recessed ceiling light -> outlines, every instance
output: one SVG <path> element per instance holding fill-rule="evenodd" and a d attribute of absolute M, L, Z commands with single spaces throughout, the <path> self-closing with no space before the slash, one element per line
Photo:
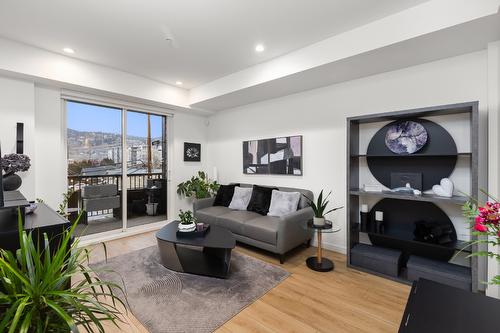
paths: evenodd
<path fill-rule="evenodd" d="M 255 51 L 261 53 L 259 52 L 263 52 L 265 49 L 264 45 L 260 44 L 257 44 L 255 47 Z"/>
<path fill-rule="evenodd" d="M 175 81 L 176 85 L 181 86 L 183 85 L 183 82 L 181 81 L 176 81 L 176 83 Z"/>
<path fill-rule="evenodd" d="M 67 47 L 63 48 L 63 50 L 64 52 L 69 54 L 73 54 L 75 53 L 74 49 Z"/>

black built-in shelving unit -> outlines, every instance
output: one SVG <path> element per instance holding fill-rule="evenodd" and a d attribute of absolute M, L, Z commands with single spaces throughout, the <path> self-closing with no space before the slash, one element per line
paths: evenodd
<path fill-rule="evenodd" d="M 351 117 L 347 119 L 347 224 L 348 228 L 347 237 L 347 258 L 349 267 L 406 283 L 411 283 L 404 276 L 394 277 L 386 276 L 363 267 L 356 266 L 351 264 L 351 250 L 363 237 L 359 222 L 360 212 L 360 204 L 367 199 L 379 199 L 404 200 L 406 205 L 415 202 L 442 203 L 454 205 L 459 213 L 462 205 L 468 200 L 466 196 L 454 196 L 450 198 L 441 197 L 431 194 L 425 194 L 421 196 L 403 195 L 387 192 L 364 192 L 360 183 L 360 162 L 364 159 L 374 159 L 381 162 L 384 167 L 390 167 L 392 160 L 395 164 L 404 159 L 411 159 L 412 163 L 421 164 L 427 166 L 431 164 L 438 164 L 449 159 L 464 158 L 468 160 L 468 169 L 470 180 L 470 196 L 477 198 L 479 194 L 478 159 L 479 150 L 478 143 L 478 102 L 463 103 L 376 114 L 364 116 Z M 459 114 L 465 114 L 469 117 L 470 141 L 470 151 L 441 151 L 434 149 L 428 151 L 424 149 L 420 152 L 410 155 L 401 155 L 380 151 L 375 154 L 371 154 L 366 151 L 360 151 L 360 125 L 371 123 L 383 123 L 389 121 L 419 119 L 427 117 L 440 116 L 441 120 L 445 121 L 446 117 Z M 478 278 L 478 260 L 475 256 L 470 261 L 470 271 L 472 283 L 471 290 L 476 291 L 480 290 L 480 282 Z M 450 245 L 457 250 L 463 249 L 466 243 L 462 241 L 458 241 Z M 386 235 L 397 241 L 407 241 L 410 245 L 415 240 L 400 238 L 396 235 Z M 471 246 L 468 251 L 477 251 L 477 246 Z M 429 244 L 429 248 L 440 245 L 433 245 Z"/>

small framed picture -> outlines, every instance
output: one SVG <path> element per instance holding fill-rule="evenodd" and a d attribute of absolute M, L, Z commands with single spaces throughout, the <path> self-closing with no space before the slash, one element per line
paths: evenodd
<path fill-rule="evenodd" d="M 200 162 L 201 160 L 201 144 L 197 143 L 191 143 L 185 142 L 184 145 L 184 161 L 191 162 Z"/>

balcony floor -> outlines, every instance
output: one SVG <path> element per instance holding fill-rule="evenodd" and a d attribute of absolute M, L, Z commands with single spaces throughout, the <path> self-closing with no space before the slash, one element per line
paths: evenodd
<path fill-rule="evenodd" d="M 100 233 L 115 230 L 122 228 L 122 220 L 114 217 L 110 214 L 111 215 L 105 215 L 89 217 L 88 225 L 80 224 L 76 227 L 75 232 L 75 236 L 82 236 Z M 128 218 L 127 225 L 128 228 L 139 226 L 162 221 L 167 220 L 165 215 L 150 216 L 146 216 L 130 217 Z"/>

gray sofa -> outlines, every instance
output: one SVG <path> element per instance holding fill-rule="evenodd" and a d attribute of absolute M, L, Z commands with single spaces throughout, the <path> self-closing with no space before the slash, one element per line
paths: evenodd
<path fill-rule="evenodd" d="M 297 211 L 288 215 L 281 217 L 264 216 L 254 212 L 233 210 L 223 206 L 213 206 L 214 198 L 200 199 L 194 202 L 193 210 L 196 218 L 201 222 L 219 226 L 229 229 L 234 235 L 237 241 L 251 245 L 274 253 L 280 255 L 280 262 L 283 264 L 286 252 L 304 243 L 310 244 L 313 234 L 312 230 L 308 229 L 306 223 L 313 218 L 313 212 L 308 204 L 308 200 L 302 196 Z M 295 192 L 299 192 L 305 195 L 311 199 L 313 195 L 312 191 L 297 188 L 277 187 L 280 191 Z M 252 184 L 241 184 L 240 187 L 252 187 Z"/>

